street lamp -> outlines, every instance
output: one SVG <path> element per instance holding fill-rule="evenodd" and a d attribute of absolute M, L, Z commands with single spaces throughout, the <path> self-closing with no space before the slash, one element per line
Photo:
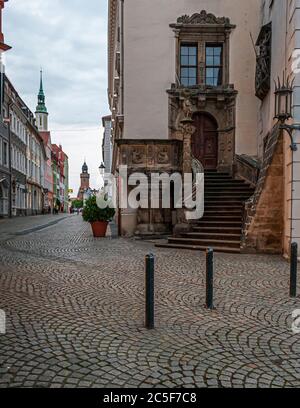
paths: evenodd
<path fill-rule="evenodd" d="M 293 210 L 294 176 L 294 154 L 298 149 L 297 145 L 294 140 L 293 135 L 294 130 L 300 130 L 300 124 L 296 124 L 288 125 L 285 122 L 291 118 L 292 118 L 292 108 L 293 86 L 293 81 L 290 83 L 289 76 L 285 82 L 285 77 L 283 73 L 283 80 L 281 85 L 279 77 L 278 79 L 278 83 L 275 82 L 275 117 L 280 122 L 279 129 L 284 130 L 287 132 L 290 138 L 291 142 L 290 148 L 292 153 L 291 174 L 291 217 L 290 236 L 291 244 L 293 239 Z"/>
<path fill-rule="evenodd" d="M 282 85 L 279 78 L 277 84 L 275 81 L 275 117 L 280 123 L 279 128 L 287 131 L 291 140 L 291 144 L 290 147 L 293 152 L 297 150 L 297 146 L 293 138 L 293 131 L 300 130 L 300 124 L 296 124 L 288 125 L 285 122 L 291 118 L 292 118 L 292 108 L 293 86 L 293 82 L 294 81 L 290 82 L 288 77 L 285 82 L 285 78 L 283 74 L 283 78 Z"/>
<path fill-rule="evenodd" d="M 104 178 L 105 172 L 106 167 L 105 166 L 103 162 L 102 162 L 100 166 L 99 167 L 99 171 L 102 178 Z"/>

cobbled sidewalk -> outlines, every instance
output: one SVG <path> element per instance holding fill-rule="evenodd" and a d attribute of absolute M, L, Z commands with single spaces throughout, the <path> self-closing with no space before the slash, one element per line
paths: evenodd
<path fill-rule="evenodd" d="M 288 299 L 289 264 L 278 256 L 215 254 L 215 311 L 209 311 L 204 308 L 205 288 L 205 253 L 154 248 L 152 243 L 122 239 L 93 239 L 89 225 L 83 223 L 80 216 L 71 216 L 54 225 L 23 235 L 3 235 L 0 222 L 0 306 L 7 314 L 7 333 L 0 335 L 0 387 L 214 387 L 300 387 L 300 334 L 292 334 L 292 310 L 300 307 L 300 299 Z M 144 255 L 151 251 L 156 254 L 156 329 L 149 331 L 143 328 L 144 312 Z M 16 226 L 16 231 L 26 228 Z"/>

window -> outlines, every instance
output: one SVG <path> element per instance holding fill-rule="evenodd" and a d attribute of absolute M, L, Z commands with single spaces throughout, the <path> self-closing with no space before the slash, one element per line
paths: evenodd
<path fill-rule="evenodd" d="M 201 48 L 198 43 L 191 44 L 181 43 L 180 48 L 180 83 L 184 86 L 193 86 L 203 84 L 216 87 L 223 84 L 223 45 L 221 44 L 204 43 L 204 53 L 198 52 Z M 201 61 L 201 65 L 205 67 L 205 71 L 199 69 L 198 61 Z"/>
<path fill-rule="evenodd" d="M 198 66 L 197 62 L 198 54 L 198 49 L 197 45 L 183 44 L 181 46 L 180 69 L 181 84 L 185 86 L 192 86 L 197 85 L 197 74 Z"/>
<path fill-rule="evenodd" d="M 206 85 L 213 86 L 217 86 L 222 85 L 223 69 L 222 65 L 223 53 L 223 49 L 222 45 L 206 45 L 206 72 L 205 76 L 206 80 Z"/>
<path fill-rule="evenodd" d="M 8 144 L 5 142 L 3 142 L 3 163 L 6 167 L 8 164 Z"/>

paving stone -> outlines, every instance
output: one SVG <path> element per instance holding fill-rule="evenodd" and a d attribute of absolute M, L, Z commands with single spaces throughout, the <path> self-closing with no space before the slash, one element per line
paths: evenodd
<path fill-rule="evenodd" d="M 287 298 L 288 288 L 289 264 L 279 256 L 215 254 L 216 273 L 215 280 L 215 312 L 206 311 L 203 306 L 205 299 L 205 253 L 154 248 L 153 243 L 128 239 L 93 239 L 89 225 L 82 222 L 81 217 L 70 216 L 55 225 L 29 232 L 24 235 L 13 235 L 20 230 L 29 230 L 50 219 L 34 218 L 14 219 L 6 229 L 0 228 L 0 308 L 7 312 L 7 335 L 0 335 L 0 387 L 68 387 L 123 387 L 127 388 L 144 387 L 247 387 L 300 387 L 300 337 L 291 334 L 291 312 L 300 307 L 300 299 Z M 144 284 L 144 255 L 153 251 L 156 256 L 156 329 L 149 331 L 144 328 L 143 292 Z"/>

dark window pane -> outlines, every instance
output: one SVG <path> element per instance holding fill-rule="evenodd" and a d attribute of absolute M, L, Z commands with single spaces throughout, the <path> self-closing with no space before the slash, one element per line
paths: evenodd
<path fill-rule="evenodd" d="M 197 47 L 196 47 L 192 46 L 194 47 L 189 47 L 189 55 L 192 56 L 196 56 L 197 54 Z"/>
<path fill-rule="evenodd" d="M 223 49 L 221 45 L 207 45 L 206 48 L 206 84 L 210 86 L 217 86 L 222 84 L 222 78 L 223 74 L 222 65 L 222 49 Z"/>
<path fill-rule="evenodd" d="M 189 86 L 195 86 L 197 83 L 196 77 L 194 78 L 189 78 Z"/>
<path fill-rule="evenodd" d="M 197 69 L 195 68 L 189 68 L 189 72 L 188 76 L 191 77 L 196 78 L 197 74 Z"/>
<path fill-rule="evenodd" d="M 181 84 L 184 86 L 189 86 L 189 79 L 184 77 L 181 77 Z"/>
<path fill-rule="evenodd" d="M 221 65 L 221 57 L 219 56 L 214 56 L 213 61 L 213 65 L 216 66 Z"/>
<path fill-rule="evenodd" d="M 213 77 L 214 75 L 214 69 L 212 68 L 207 68 L 206 71 L 206 76 L 209 77 Z"/>
<path fill-rule="evenodd" d="M 222 47 L 220 46 L 216 47 L 214 47 L 214 55 L 216 56 L 220 56 L 222 51 Z"/>
<path fill-rule="evenodd" d="M 207 46 L 206 49 L 206 55 L 209 56 L 213 56 L 214 54 L 214 52 L 213 47 L 211 47 Z"/>
<path fill-rule="evenodd" d="M 197 57 L 195 56 L 189 56 L 188 60 L 188 64 L 192 66 L 196 66 L 197 64 Z"/>
<path fill-rule="evenodd" d="M 181 49 L 181 55 L 183 55 L 188 56 L 189 54 L 189 48 L 184 46 L 182 46 Z"/>
<path fill-rule="evenodd" d="M 187 68 L 182 68 L 181 71 L 181 76 L 184 77 L 189 77 L 189 69 Z"/>
<path fill-rule="evenodd" d="M 182 56 L 181 59 L 181 65 L 189 65 L 189 57 L 187 56 Z"/>
<path fill-rule="evenodd" d="M 193 45 L 181 45 L 181 58 L 180 62 L 181 66 L 180 74 L 181 78 L 181 84 L 184 86 L 192 86 L 197 84 L 197 47 Z"/>
<path fill-rule="evenodd" d="M 207 77 L 206 80 L 206 85 L 210 86 L 214 86 L 214 79 L 212 78 Z"/>
<path fill-rule="evenodd" d="M 214 64 L 214 57 L 212 56 L 207 56 L 206 61 L 206 65 L 209 66 L 213 66 Z"/>

